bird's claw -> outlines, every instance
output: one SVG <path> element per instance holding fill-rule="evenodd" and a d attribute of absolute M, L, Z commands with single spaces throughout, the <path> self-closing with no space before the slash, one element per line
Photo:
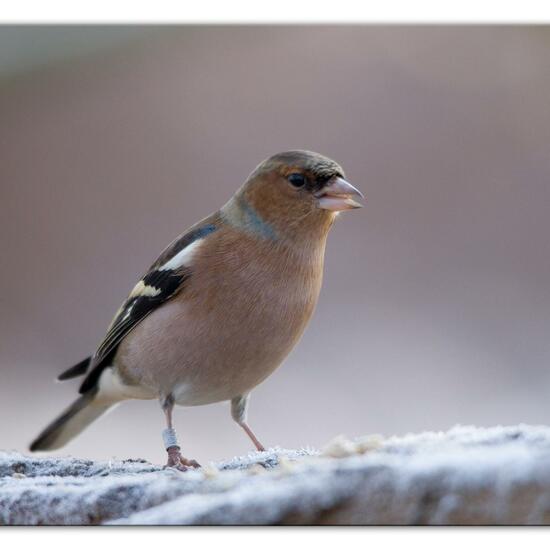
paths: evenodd
<path fill-rule="evenodd" d="M 167 449 L 168 457 L 167 463 L 164 468 L 174 468 L 180 471 L 186 471 L 190 469 L 198 469 L 201 467 L 199 463 L 192 459 L 188 459 L 182 456 L 179 447 L 171 447 Z"/>

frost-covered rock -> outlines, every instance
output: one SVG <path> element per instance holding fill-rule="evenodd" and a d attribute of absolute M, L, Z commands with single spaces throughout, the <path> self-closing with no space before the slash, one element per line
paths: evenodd
<path fill-rule="evenodd" d="M 323 451 L 274 449 L 207 466 L 198 471 L 181 472 L 152 465 L 142 460 L 99 462 L 70 458 L 37 458 L 14 453 L 0 453 L 0 524 L 30 525 L 53 524 L 367 524 L 550 524 L 550 428 L 522 426 L 488 428 L 456 427 L 447 432 L 432 432 L 385 439 L 380 436 L 363 437 L 353 441 L 338 436 Z"/>

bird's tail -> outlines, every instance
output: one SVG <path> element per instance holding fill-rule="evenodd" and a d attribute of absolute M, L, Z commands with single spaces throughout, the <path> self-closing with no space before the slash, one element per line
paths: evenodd
<path fill-rule="evenodd" d="M 58 449 L 63 446 L 75 437 L 90 424 L 107 411 L 115 402 L 97 399 L 97 389 L 94 389 L 82 395 L 75 401 L 41 432 L 39 436 L 34 440 L 30 446 L 30 451 L 41 451 Z"/>

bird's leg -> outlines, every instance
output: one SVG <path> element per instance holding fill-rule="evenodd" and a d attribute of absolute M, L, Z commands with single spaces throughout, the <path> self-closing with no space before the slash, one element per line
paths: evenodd
<path fill-rule="evenodd" d="M 258 451 L 265 451 L 264 447 L 257 438 L 254 433 L 248 425 L 246 421 L 246 415 L 249 396 L 245 395 L 246 396 L 239 396 L 231 400 L 231 411 L 232 417 L 243 429 L 252 441 Z"/>
<path fill-rule="evenodd" d="M 167 427 L 163 432 L 163 439 L 168 456 L 166 467 L 174 467 L 182 471 L 185 471 L 190 468 L 200 468 L 200 465 L 194 460 L 187 459 L 181 455 L 181 450 L 177 440 L 177 436 L 172 424 L 172 413 L 174 405 L 174 401 L 173 396 L 169 395 L 162 403 L 162 407 L 165 413 Z"/>

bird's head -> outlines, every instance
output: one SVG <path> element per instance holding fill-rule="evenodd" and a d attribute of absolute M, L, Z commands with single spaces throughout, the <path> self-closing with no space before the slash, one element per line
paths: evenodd
<path fill-rule="evenodd" d="M 241 189 L 239 194 L 259 218 L 279 233 L 288 234 L 300 232 L 328 230 L 338 212 L 363 207 L 359 201 L 364 195 L 345 180 L 343 169 L 333 160 L 314 152 L 296 150 L 279 153 L 263 161 L 251 174 Z"/>

